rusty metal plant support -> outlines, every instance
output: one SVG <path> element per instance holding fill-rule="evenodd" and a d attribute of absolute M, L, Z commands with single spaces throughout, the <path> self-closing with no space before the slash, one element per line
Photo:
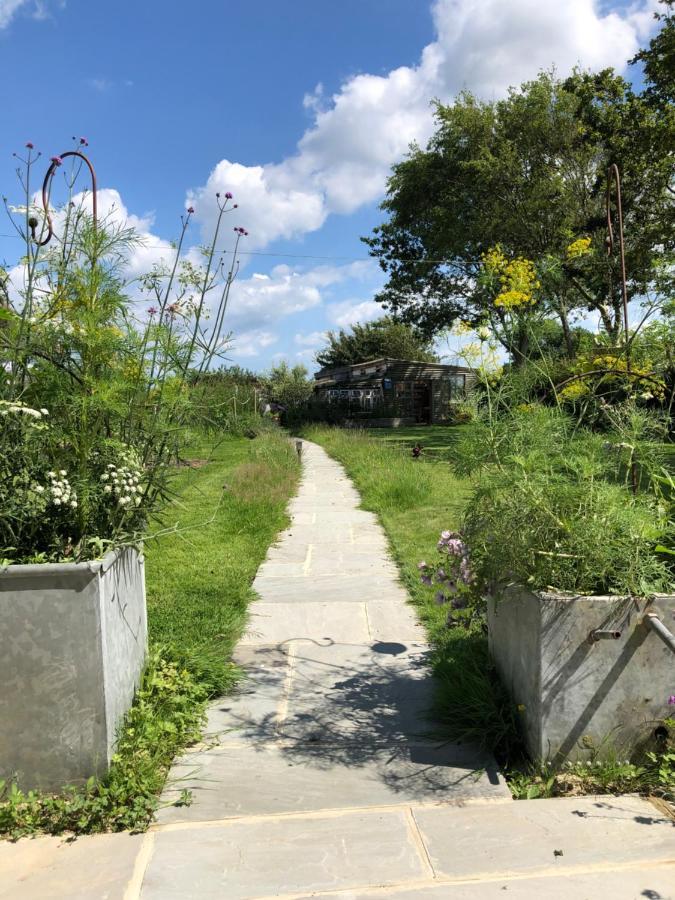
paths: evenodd
<path fill-rule="evenodd" d="M 621 190 L 621 181 L 619 169 L 615 162 L 609 166 L 607 174 L 606 209 L 607 233 L 607 250 L 608 256 L 614 252 L 615 246 L 614 229 L 612 223 L 612 183 L 615 187 L 615 205 L 617 217 L 621 274 L 621 280 L 624 322 L 624 334 L 626 346 L 626 370 L 630 373 L 630 359 L 628 305 L 626 279 L 625 252 Z"/>
<path fill-rule="evenodd" d="M 617 163 L 613 163 L 608 167 L 607 178 L 606 204 L 607 238 L 607 252 L 609 257 L 614 252 L 615 246 L 614 230 L 612 223 L 612 183 L 615 188 L 615 205 L 617 217 L 623 310 L 626 371 L 629 378 L 631 373 L 628 304 L 626 278 L 625 251 L 621 189 L 621 178 Z M 633 495 L 637 495 L 639 484 L 639 477 L 636 464 L 632 459 L 631 464 L 631 483 Z"/>
<path fill-rule="evenodd" d="M 37 240 L 36 233 L 38 222 L 34 217 L 29 220 L 32 240 L 39 246 L 44 246 L 50 241 L 53 235 L 53 224 L 49 209 L 49 192 L 53 176 L 57 168 L 61 165 L 61 161 L 68 157 L 76 157 L 82 160 L 87 166 L 91 175 L 92 187 L 92 202 L 93 226 L 95 231 L 97 226 L 97 183 L 95 170 L 89 159 L 78 150 L 68 151 L 53 159 L 44 179 L 42 189 L 42 204 L 48 227 L 47 236 L 42 240 Z"/>

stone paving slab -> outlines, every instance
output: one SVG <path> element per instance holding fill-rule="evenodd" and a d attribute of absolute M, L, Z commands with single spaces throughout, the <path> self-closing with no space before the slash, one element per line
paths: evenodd
<path fill-rule="evenodd" d="M 285 693 L 286 682 L 289 672 L 289 647 L 280 646 L 244 646 L 240 645 L 234 655 L 234 661 L 245 670 L 243 679 L 232 693 L 211 703 L 207 711 L 207 721 L 201 745 L 270 741 L 276 737 L 277 719 Z"/>
<path fill-rule="evenodd" d="M 256 602 L 251 605 L 248 626 L 240 645 L 257 645 L 284 644 L 291 640 L 309 640 L 356 641 L 367 644 L 371 639 L 365 603 L 344 601 L 303 603 L 296 601 L 286 602 L 278 600 L 274 602 Z"/>
<path fill-rule="evenodd" d="M 397 810 L 252 821 L 236 821 L 229 825 L 184 828 L 156 832 L 153 857 L 146 872 L 141 900 L 185 900 L 192 897 L 201 900 L 240 900 L 282 895 L 300 891 L 322 891 L 374 883 L 385 885 L 426 875 L 425 865 L 412 835 L 406 814 Z"/>
<path fill-rule="evenodd" d="M 280 730 L 286 738 L 323 744 L 335 744 L 353 740 L 371 746 L 424 737 L 433 727 L 428 718 L 434 695 L 435 683 L 428 667 L 428 649 L 425 645 L 413 645 L 396 642 L 376 642 L 369 646 L 335 643 L 324 646 L 313 644 L 300 644 L 294 649 L 293 676 L 289 686 L 288 711 Z"/>
<path fill-rule="evenodd" d="M 71 841 L 61 837 L 26 838 L 14 843 L 0 841 L 0 899 L 5 900 L 124 900 L 127 887 L 132 877 L 137 856 L 144 836 L 121 833 L 80 837 Z"/>
<path fill-rule="evenodd" d="M 520 874 L 548 873 L 554 865 L 557 871 L 613 863 L 675 861 L 675 823 L 642 798 L 633 796 L 607 797 L 557 798 L 545 800 L 515 802 L 506 806 L 467 807 L 460 811 L 451 809 L 421 809 L 414 812 L 436 876 L 451 878 Z"/>
<path fill-rule="evenodd" d="M 357 525 L 303 525 L 297 524 L 280 533 L 279 540 L 283 542 L 283 546 L 289 546 L 295 542 L 301 542 L 306 544 L 340 546 L 359 544 L 360 545 L 375 545 L 381 548 L 383 553 L 387 553 L 387 542 L 380 528 L 369 523 L 363 526 Z M 272 550 L 277 551 L 280 544 L 275 544 Z"/>
<path fill-rule="evenodd" d="M 330 747 L 279 742 L 260 742 L 255 750 L 240 746 L 223 747 L 216 751 L 186 754 L 174 768 L 175 789 L 164 793 L 165 802 L 177 799 L 182 789 L 193 791 L 193 806 L 165 807 L 158 812 L 157 821 L 161 824 L 225 819 L 230 817 L 280 814 L 373 806 L 394 806 L 409 803 L 448 803 L 471 800 L 481 800 L 512 803 L 508 789 L 488 757 L 477 759 L 475 751 L 456 745 L 401 745 L 376 749 L 350 744 Z M 489 769 L 476 768 L 480 762 Z"/>
<path fill-rule="evenodd" d="M 366 603 L 366 610 L 370 632 L 373 639 L 381 642 L 424 643 L 426 636 L 423 626 L 417 620 L 414 609 L 411 605 L 394 602 L 375 602 Z"/>
<path fill-rule="evenodd" d="M 371 574 L 341 574 L 333 576 L 263 577 L 256 578 L 253 587 L 263 601 L 270 602 L 278 601 L 308 604 L 315 602 L 354 602 L 359 603 L 385 600 L 407 602 L 407 595 L 403 586 L 393 580 L 390 575 L 376 572 Z"/>
<path fill-rule="evenodd" d="M 598 872 L 574 874 L 567 871 L 562 878 L 554 871 L 549 876 L 519 879 L 501 878 L 491 881 L 481 880 L 473 883 L 437 884 L 419 883 L 415 886 L 377 888 L 326 894 L 322 894 L 322 900 L 372 900 L 385 897 L 394 900 L 596 900 L 608 896 L 616 900 L 675 900 L 675 865 L 650 865 L 636 869 L 626 868 L 617 863 L 610 870 L 602 869 Z M 309 900 L 317 895 L 295 895 L 295 900 Z"/>

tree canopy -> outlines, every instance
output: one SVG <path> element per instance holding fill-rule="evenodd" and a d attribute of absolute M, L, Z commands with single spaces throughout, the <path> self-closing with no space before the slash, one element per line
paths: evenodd
<path fill-rule="evenodd" d="M 507 327 L 509 309 L 494 302 L 494 290 L 486 290 L 486 257 L 497 248 L 502 264 L 493 274 L 507 279 L 506 266 L 518 261 L 533 261 L 531 305 L 539 317 L 557 317 L 571 353 L 573 340 L 571 322 L 590 311 L 598 314 L 606 332 L 615 339 L 620 331 L 622 309 L 618 255 L 607 257 L 605 202 L 608 165 L 616 162 L 621 172 L 629 299 L 662 290 L 675 247 L 675 210 L 673 188 L 675 173 L 675 118 L 663 114 L 657 100 L 668 92 L 665 40 L 658 35 L 639 57 L 648 80 L 643 94 L 635 94 L 629 83 L 609 69 L 596 74 L 577 72 L 564 81 L 547 72 L 496 102 L 482 102 L 469 93 L 462 93 L 453 104 L 436 106 L 437 129 L 426 148 L 414 147 L 408 157 L 394 167 L 382 207 L 389 219 L 365 239 L 389 280 L 377 298 L 398 317 L 430 336 L 459 320 L 473 326 L 488 323 L 512 354 L 523 335 Z M 665 16 L 663 29 L 672 28 L 672 17 Z"/>
<path fill-rule="evenodd" d="M 330 367 L 348 365 L 381 357 L 416 360 L 430 362 L 437 361 L 438 357 L 433 351 L 431 341 L 413 326 L 396 321 L 390 317 L 386 316 L 378 320 L 362 324 L 355 324 L 350 331 L 328 332 L 327 337 L 328 345 L 316 354 L 316 361 L 323 367 Z"/>
<path fill-rule="evenodd" d="M 311 396 L 313 391 L 313 381 L 308 378 L 308 370 L 302 365 L 289 366 L 287 362 L 283 361 L 266 372 L 264 379 L 264 383 L 268 400 L 279 404 L 289 411 L 294 411 L 304 406 Z"/>

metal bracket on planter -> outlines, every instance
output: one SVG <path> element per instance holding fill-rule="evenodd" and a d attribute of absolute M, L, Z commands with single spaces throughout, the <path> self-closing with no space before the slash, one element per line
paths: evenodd
<path fill-rule="evenodd" d="M 622 633 L 621 630 L 615 629 L 596 629 L 591 631 L 588 638 L 589 643 L 593 644 L 601 640 L 616 640 L 620 638 Z"/>
<path fill-rule="evenodd" d="M 663 623 L 656 613 L 647 613 L 643 620 L 644 624 L 657 634 L 662 641 L 675 653 L 675 636 Z"/>

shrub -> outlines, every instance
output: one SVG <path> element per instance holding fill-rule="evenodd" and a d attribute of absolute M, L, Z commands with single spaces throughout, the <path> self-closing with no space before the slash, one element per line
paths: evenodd
<path fill-rule="evenodd" d="M 632 497 L 623 487 L 598 478 L 574 477 L 550 471 L 535 472 L 520 463 L 508 468 L 495 468 L 484 474 L 465 511 L 463 533 L 472 550 L 474 565 L 481 582 L 492 587 L 514 581 L 539 589 L 551 589 L 590 594 L 642 595 L 672 589 L 672 570 L 654 551 L 669 525 L 654 499 L 646 495 Z"/>

